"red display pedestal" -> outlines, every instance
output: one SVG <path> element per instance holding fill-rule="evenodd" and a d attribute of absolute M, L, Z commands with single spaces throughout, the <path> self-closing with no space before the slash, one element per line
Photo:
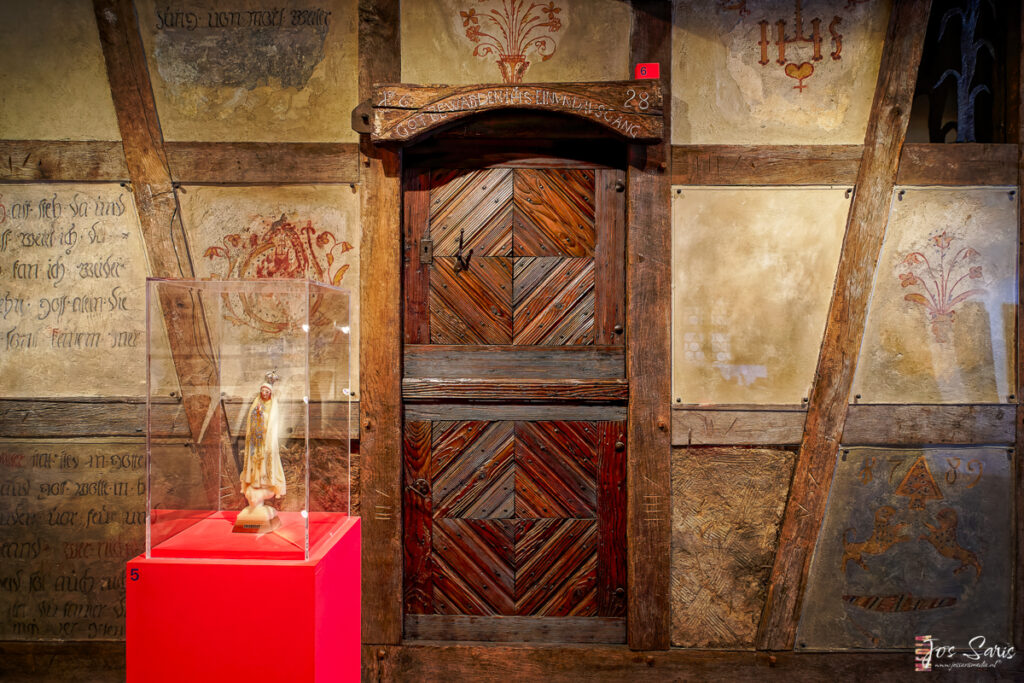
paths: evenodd
<path fill-rule="evenodd" d="M 360 670 L 360 519 L 346 517 L 337 533 L 311 550 L 310 560 L 234 559 L 137 557 L 127 564 L 127 681 L 171 681 L 359 681 Z"/>

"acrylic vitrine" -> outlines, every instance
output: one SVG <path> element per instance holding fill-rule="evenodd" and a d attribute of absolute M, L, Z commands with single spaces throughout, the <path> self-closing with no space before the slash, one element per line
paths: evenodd
<path fill-rule="evenodd" d="M 350 300 L 348 291 L 311 281 L 278 279 L 222 281 L 153 279 L 147 280 L 147 557 L 175 557 L 303 560 L 337 533 L 348 520 L 350 496 Z"/>

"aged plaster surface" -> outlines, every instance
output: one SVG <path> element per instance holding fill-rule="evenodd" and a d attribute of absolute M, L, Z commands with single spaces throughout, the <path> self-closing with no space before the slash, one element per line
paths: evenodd
<path fill-rule="evenodd" d="M 0 395 L 7 397 L 141 396 L 146 394 L 145 280 L 148 270 L 141 231 L 131 192 L 117 184 L 55 184 L 0 184 Z M 152 380 L 161 393 L 177 390 L 176 377 L 157 373 Z M 166 350 L 166 338 L 160 328 L 154 344 Z"/>
<path fill-rule="evenodd" d="M 402 3 L 402 81 L 406 83 L 462 85 L 466 84 L 505 82 L 504 74 L 519 70 L 522 82 L 563 82 L 631 79 L 628 51 L 631 18 L 630 5 L 612 0 L 557 0 L 551 2 L 496 0 L 419 0 Z M 515 27 L 548 24 L 534 29 L 528 42 L 507 38 L 497 23 L 509 23 Z M 497 36 L 498 55 L 480 46 L 489 42 L 485 36 L 469 37 L 474 27 Z M 498 63 L 507 46 L 514 55 L 521 54 L 529 65 L 523 68 L 521 59 L 505 60 L 505 67 Z M 521 24 L 526 9 L 533 7 L 530 14 L 540 21 Z"/>
<path fill-rule="evenodd" d="M 348 311 L 333 295 L 313 298 L 314 314 L 309 326 L 312 345 L 320 350 L 311 363 L 310 380 L 321 399 L 339 399 L 347 389 L 358 399 L 359 197 L 355 186 L 234 187 L 186 187 L 180 195 L 182 216 L 197 277 L 205 279 L 256 279 L 307 278 L 349 291 Z M 304 364 L 301 336 L 294 326 L 276 324 L 305 306 L 304 290 L 284 295 L 288 300 L 270 303 L 270 291 L 264 286 L 257 308 L 233 294 L 216 298 L 208 315 L 224 340 L 252 350 L 274 354 L 291 400 L 301 398 L 299 386 Z M 224 357 L 221 361 L 239 377 L 224 388 L 231 396 L 250 400 L 264 373 L 274 368 L 256 368 L 243 357 Z M 337 351 L 326 342 L 349 337 L 351 356 L 347 367 L 337 357 Z M 284 378 L 286 358 L 292 375 Z"/>
<path fill-rule="evenodd" d="M 88 439 L 68 441 L 36 440 L 0 440 L 0 521 L 4 529 L 0 570 L 0 608 L 6 617 L 0 621 L 0 638 L 19 640 L 123 640 L 125 636 L 124 562 L 145 550 L 145 444 L 143 439 Z M 201 490 L 187 485 L 199 477 L 197 462 L 187 444 L 158 444 L 153 455 L 162 464 L 153 477 L 154 490 L 164 492 L 162 501 L 184 509 L 197 503 L 192 494 Z"/>
<path fill-rule="evenodd" d="M 854 388 L 861 402 L 910 403 L 1004 402 L 1013 393 L 1014 329 L 1016 297 L 1017 201 L 1010 188 L 943 189 L 939 188 L 896 188 L 883 248 L 876 275 Z"/>
<path fill-rule="evenodd" d="M 689 448 L 674 450 L 672 461 L 672 645 L 682 647 L 752 648 L 766 593 L 766 586 L 777 543 L 777 533 L 792 475 L 794 456 L 790 451 L 761 449 Z"/>
<path fill-rule="evenodd" d="M 957 448 L 901 449 L 851 447 L 840 449 L 825 520 L 813 556 L 796 643 L 810 649 L 857 648 L 913 648 L 916 635 L 934 635 L 940 645 L 953 645 L 966 650 L 971 639 L 982 635 L 989 645 L 1006 644 L 1010 634 L 1012 570 L 1012 453 L 1003 448 Z"/>
<path fill-rule="evenodd" d="M 166 140 L 344 142 L 358 139 L 350 125 L 348 114 L 357 103 L 357 0 L 315 0 L 278 3 L 267 0 L 241 0 L 228 6 L 214 0 L 195 0 L 173 5 L 155 0 L 138 0 L 137 8 L 163 133 Z"/>
<path fill-rule="evenodd" d="M 768 0 L 761 2 L 674 0 L 672 136 L 673 144 L 862 144 L 877 76 L 890 6 L 885 0 L 850 2 L 846 0 Z"/>
<path fill-rule="evenodd" d="M 725 189 L 679 186 L 673 188 L 673 401 L 683 403 L 743 403 L 798 404 L 808 395 L 821 342 L 850 202 L 845 188 L 759 188 Z"/>
<path fill-rule="evenodd" d="M 119 140 L 120 136 L 91 2 L 87 0 L 49 0 L 45 2 L 0 2 L 0 99 L 0 139 L 25 140 Z"/>

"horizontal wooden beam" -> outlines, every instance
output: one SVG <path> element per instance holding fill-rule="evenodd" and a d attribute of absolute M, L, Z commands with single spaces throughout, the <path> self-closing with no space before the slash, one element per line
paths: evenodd
<path fill-rule="evenodd" d="M 687 145 L 672 147 L 672 183 L 690 185 L 851 185 L 855 183 L 863 149 L 861 145 Z M 1017 185 L 1017 144 L 932 144 L 916 143 L 903 145 L 897 183 L 903 185 Z"/>
<path fill-rule="evenodd" d="M 360 179 L 358 145 L 354 143 L 256 143 L 164 142 L 171 178 L 178 184 L 233 184 L 358 183 Z"/>
<path fill-rule="evenodd" d="M 0 182 L 76 181 L 97 182 L 101 181 L 126 182 L 129 178 L 122 143 L 118 141 L 40 141 L 0 140 Z"/>
<path fill-rule="evenodd" d="M 569 643 L 596 643 L 621 644 L 626 642 L 625 618 L 608 617 L 571 617 L 467 616 L 407 614 L 404 619 L 404 638 L 422 640 Z"/>
<path fill-rule="evenodd" d="M 418 345 L 406 344 L 404 356 L 404 372 L 406 377 L 467 378 L 564 379 L 600 379 L 621 378 L 625 376 L 625 358 L 623 346 L 591 346 L 562 347 L 554 346 L 476 346 Z"/>
<path fill-rule="evenodd" d="M 915 143 L 903 145 L 896 183 L 902 185 L 939 185 L 952 186 L 975 185 L 1017 185 L 1017 144 L 927 144 Z"/>
<path fill-rule="evenodd" d="M 362 653 L 362 681 L 445 681 L 470 680 L 482 683 L 504 683 L 515 681 L 573 682 L 699 680 L 752 680 L 797 683 L 827 680 L 869 680 L 874 682 L 907 681 L 914 668 L 912 653 L 769 653 L 680 649 L 660 651 L 631 651 L 624 646 L 602 645 L 546 646 L 427 643 L 409 643 L 396 646 L 366 645 Z M 953 669 L 948 680 L 976 680 L 977 674 L 959 674 Z M 1009 666 L 998 675 L 1012 675 Z"/>
<path fill-rule="evenodd" d="M 723 405 L 714 407 L 700 406 L 675 406 L 672 412 L 672 446 L 713 445 L 783 445 L 798 444 L 801 440 L 806 413 L 805 406 L 787 405 L 771 406 Z"/>
<path fill-rule="evenodd" d="M 423 400 L 543 401 L 570 400 L 593 402 L 606 402 L 625 401 L 628 397 L 628 385 L 625 379 L 563 380 L 458 379 L 438 378 L 407 378 L 402 381 L 403 399 L 408 401 Z"/>
<path fill-rule="evenodd" d="M 101 399 L 81 398 L 57 399 L 0 399 L 0 438 L 74 438 L 104 436 L 143 436 L 146 422 L 145 398 L 131 397 Z M 173 398 L 154 404 L 152 427 L 155 435 L 162 437 L 188 437 L 189 429 L 181 403 Z M 315 404 L 311 408 L 311 421 L 314 426 L 310 436 L 314 438 L 345 438 L 338 425 L 343 423 L 343 404 L 327 404 L 325 411 Z M 239 425 L 242 408 L 242 401 L 227 401 L 225 405 L 229 425 Z M 358 413 L 359 403 L 352 402 L 349 419 L 349 437 L 356 440 L 359 436 Z M 301 430 L 288 436 L 299 437 Z"/>
<path fill-rule="evenodd" d="M 404 414 L 407 421 L 461 420 L 553 420 L 610 421 L 620 421 L 626 419 L 627 414 L 625 405 L 578 405 L 558 403 L 501 404 L 483 403 L 410 403 L 405 406 Z"/>
<path fill-rule="evenodd" d="M 849 406 L 842 438 L 842 444 L 909 446 L 931 444 L 957 445 L 978 444 L 1013 444 L 1015 404 L 923 405 L 858 404 Z M 801 441 L 806 411 L 800 406 L 698 406 L 682 406 L 673 409 L 673 446 L 710 445 L 796 445 Z"/>
<path fill-rule="evenodd" d="M 671 151 L 671 184 L 700 185 L 805 185 L 854 184 L 862 154 L 862 145 L 696 145 L 674 146 Z"/>

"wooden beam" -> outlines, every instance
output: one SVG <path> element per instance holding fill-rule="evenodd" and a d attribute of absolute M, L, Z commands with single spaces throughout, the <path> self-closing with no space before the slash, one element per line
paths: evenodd
<path fill-rule="evenodd" d="M 1014 478 L 1015 522 L 1016 530 L 1015 539 L 1016 565 L 1017 569 L 1014 573 L 1014 603 L 1012 628 L 1015 646 L 1018 652 L 1024 652 L 1024 569 L 1024 523 L 1024 465 L 1021 460 L 1024 449 L 1024 320 L 1021 315 L 1021 304 L 1024 293 L 1024 191 L 1024 90 L 1024 10 L 1018 4 L 1016 8 L 1019 25 L 1016 42 L 1017 56 L 1015 73 L 1017 78 L 1012 99 L 1017 104 L 1016 119 L 1010 127 L 1017 135 L 1018 148 L 1017 169 L 1019 237 L 1018 246 L 1018 304 L 1016 308 L 1016 376 L 1015 455 Z"/>
<path fill-rule="evenodd" d="M 686 145 L 672 147 L 672 183 L 695 185 L 851 185 L 855 183 L 863 151 L 862 145 Z M 905 185 L 931 185 L 952 186 L 975 185 L 1014 185 L 1017 181 L 1017 144 L 939 144 L 915 143 L 904 145 L 901 155 L 897 183 Z"/>
<path fill-rule="evenodd" d="M 626 400 L 628 396 L 628 385 L 626 379 L 591 379 L 587 380 L 573 379 L 551 380 L 525 379 L 455 379 L 433 378 L 405 378 L 402 383 L 402 398 L 407 401 L 426 400 L 471 400 L 508 402 L 523 401 L 557 401 L 562 400 L 588 402 L 613 402 Z"/>
<path fill-rule="evenodd" d="M 95 182 L 126 182 L 129 178 L 121 141 L 59 141 L 37 140 L 26 141 L 2 140 L 0 144 L 0 182 L 80 181 Z"/>
<path fill-rule="evenodd" d="M 483 112 L 495 112 L 511 109 L 522 109 L 567 115 L 594 123 L 631 141 L 661 140 L 664 135 L 662 111 L 664 98 L 658 83 L 654 81 L 603 81 L 591 83 L 537 83 L 466 85 L 461 86 L 389 84 L 375 86 L 368 101 L 357 109 L 358 115 L 354 119 L 360 132 L 369 132 L 374 142 L 409 141 L 446 127 L 459 120 Z M 362 124 L 366 116 L 370 117 L 368 123 Z"/>
<path fill-rule="evenodd" d="M 917 405 L 859 404 L 849 406 L 841 441 L 845 445 L 884 445 L 895 446 L 995 444 L 1013 445 L 1014 441 L 1016 406 L 1011 404 Z M 673 446 L 734 445 L 798 445 L 802 439 L 807 409 L 798 405 L 762 406 L 721 405 L 717 406 L 677 406 L 673 408 Z"/>
<path fill-rule="evenodd" d="M 791 185 L 854 184 L 862 153 L 862 145 L 686 145 L 672 147 L 672 183 L 695 185 Z"/>
<path fill-rule="evenodd" d="M 952 186 L 975 185 L 1017 185 L 1017 161 L 1018 153 L 1016 144 L 930 144 L 916 143 L 905 145 L 901 155 L 897 183 L 901 185 L 929 185 Z"/>
<path fill-rule="evenodd" d="M 151 273 L 157 277 L 193 277 L 174 190 L 170 176 L 144 52 L 133 5 L 130 0 L 94 0 L 94 9 L 133 194 L 147 251 Z M 201 335 L 203 313 L 185 288 L 160 288 L 162 311 L 174 313 L 164 317 L 172 356 L 181 388 L 186 417 L 193 438 L 205 433 L 203 441 L 197 445 L 208 504 L 233 506 L 241 500 L 235 485 L 238 474 L 227 433 L 223 408 L 216 396 L 211 397 L 205 380 L 214 369 L 195 351 L 204 347 Z M 202 430 L 211 400 L 218 400 L 211 423 L 215 428 Z M 231 481 L 232 485 L 221 488 L 221 482 Z"/>
<path fill-rule="evenodd" d="M 783 520 L 779 545 L 756 643 L 760 649 L 781 650 L 792 649 L 811 557 L 824 513 L 861 344 L 875 269 L 885 232 L 892 189 L 896 180 L 901 149 L 904 142 L 931 4 L 930 0 L 908 0 L 894 4 L 883 50 L 880 69 L 865 138 L 864 151 L 825 330 L 792 487 Z"/>
<path fill-rule="evenodd" d="M 906 681 L 912 676 L 914 666 L 912 653 L 769 653 L 683 649 L 663 651 L 635 652 L 623 646 L 591 645 L 540 646 L 491 644 L 407 643 L 400 646 L 364 646 L 362 654 L 362 681 L 472 681 L 482 683 L 506 683 L 510 681 L 542 681 L 546 683 L 644 681 L 776 681 L 790 683 L 816 682 L 826 680 L 867 680 L 880 683 Z M 952 670 L 947 680 L 977 681 L 976 670 Z M 995 675 L 1012 677 L 1020 667 L 1016 660 Z"/>
<path fill-rule="evenodd" d="M 363 543 L 362 566 L 362 642 L 391 644 L 400 642 L 402 630 L 401 459 L 402 445 L 401 397 L 401 160 L 398 152 L 373 145 L 365 134 L 360 142 L 363 155 L 363 179 L 361 195 L 361 342 L 360 346 L 362 466 L 360 481 Z M 400 0 L 359 0 L 358 52 L 360 100 L 367 99 L 374 83 L 400 80 Z"/>
<path fill-rule="evenodd" d="M 264 143 L 242 142 L 221 143 L 199 142 L 166 142 L 165 146 L 172 180 L 180 184 L 204 183 L 223 184 L 272 184 L 277 185 L 289 183 L 317 184 L 322 183 L 359 183 L 359 151 L 356 143 Z"/>
<path fill-rule="evenodd" d="M 409 614 L 404 618 L 406 643 L 409 639 L 439 641 L 535 642 L 542 643 L 597 643 L 620 644 L 625 642 L 625 619 L 618 617 L 550 617 L 438 615 L 434 614 Z"/>
<path fill-rule="evenodd" d="M 670 645 L 670 485 L 671 449 L 670 378 L 671 238 L 669 177 L 667 170 L 671 145 L 631 146 L 627 182 L 627 257 L 626 369 L 629 382 L 627 490 L 627 636 L 630 649 L 667 649 Z M 671 4 L 662 0 L 632 0 L 633 18 L 630 42 L 630 68 L 641 62 L 660 62 L 662 70 L 660 83 L 665 101 L 671 101 Z M 672 130 L 667 111 L 664 130 Z"/>

